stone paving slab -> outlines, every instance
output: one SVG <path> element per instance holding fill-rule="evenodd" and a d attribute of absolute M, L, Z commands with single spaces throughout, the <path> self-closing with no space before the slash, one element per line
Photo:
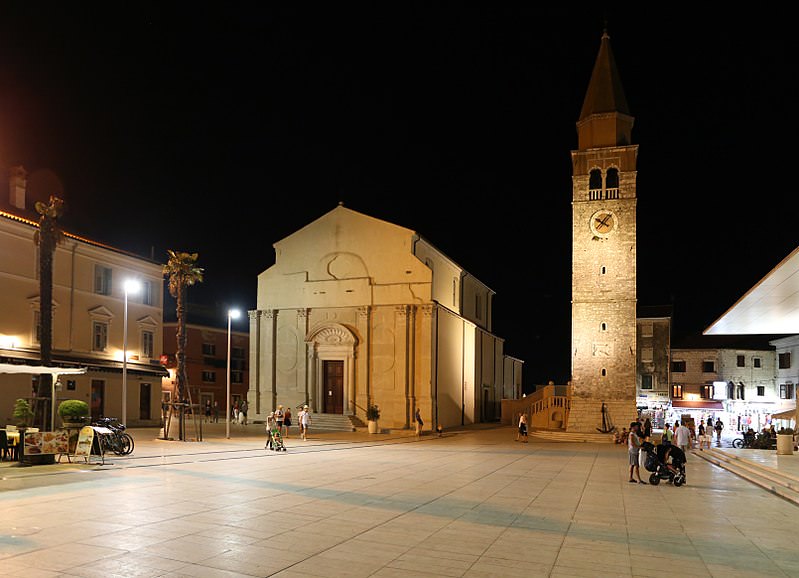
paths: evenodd
<path fill-rule="evenodd" d="M 203 442 L 166 442 L 155 439 L 153 430 L 134 430 L 135 455 L 113 459 L 108 466 L 69 464 L 24 467 L 0 466 L 0 572 L 3 576 L 80 577 L 312 577 L 657 576 L 665 574 L 702 577 L 799 576 L 799 557 L 791 530 L 799 521 L 799 508 L 710 463 L 689 455 L 686 486 L 628 484 L 627 448 L 611 444 L 545 442 L 515 443 L 515 427 L 483 426 L 418 437 L 406 431 L 370 435 L 362 432 L 313 434 L 308 442 L 289 437 L 287 453 L 264 450 L 260 426 L 248 426 L 226 438 L 210 431 Z"/>

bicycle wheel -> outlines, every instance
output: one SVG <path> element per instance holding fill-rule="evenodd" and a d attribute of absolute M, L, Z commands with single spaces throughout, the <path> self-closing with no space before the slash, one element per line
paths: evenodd
<path fill-rule="evenodd" d="M 132 436 L 126 432 L 120 433 L 121 443 L 124 450 L 124 453 L 120 455 L 128 455 L 132 453 L 134 448 L 134 440 Z"/>
<path fill-rule="evenodd" d="M 732 444 L 734 448 L 739 448 L 739 449 L 744 447 L 744 441 L 742 438 L 738 438 L 733 440 Z"/>
<path fill-rule="evenodd" d="M 115 454 L 119 456 L 123 456 L 128 453 L 127 442 L 123 434 L 117 433 L 109 437 L 113 440 L 111 443 L 111 449 L 113 449 Z"/>

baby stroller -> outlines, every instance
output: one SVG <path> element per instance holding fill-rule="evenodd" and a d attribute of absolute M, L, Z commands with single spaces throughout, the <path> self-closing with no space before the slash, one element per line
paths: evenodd
<path fill-rule="evenodd" d="M 658 485 L 661 480 L 665 480 L 677 487 L 686 483 L 685 464 L 685 454 L 680 448 L 670 443 L 662 443 L 656 447 L 650 442 L 644 442 L 641 447 L 646 452 L 646 458 L 644 464 L 647 471 L 652 472 L 649 478 L 650 485 Z M 671 464 L 667 463 L 670 458 Z"/>
<path fill-rule="evenodd" d="M 270 449 L 274 451 L 286 451 L 286 448 L 283 439 L 282 435 L 279 430 L 279 429 L 275 428 L 270 430 L 270 437 L 271 445 Z"/>

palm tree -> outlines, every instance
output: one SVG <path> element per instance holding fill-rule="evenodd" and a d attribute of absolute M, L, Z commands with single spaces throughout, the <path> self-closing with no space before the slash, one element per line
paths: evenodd
<path fill-rule="evenodd" d="M 40 355 L 41 365 L 46 366 L 52 365 L 52 308 L 53 286 L 53 263 L 56 246 L 61 240 L 63 236 L 57 221 L 63 210 L 63 200 L 55 196 L 50 196 L 48 204 L 37 200 L 35 204 L 35 209 L 40 216 L 39 227 L 34 236 L 34 242 L 39 246 L 40 308 Z M 49 413 L 46 404 L 39 403 L 41 399 L 48 399 L 52 404 L 52 374 L 43 374 L 39 376 L 35 409 L 35 423 L 43 429 L 47 428 L 48 423 L 45 416 Z"/>
<path fill-rule="evenodd" d="M 176 334 L 177 388 L 178 401 L 183 402 L 186 398 L 188 383 L 185 356 L 187 338 L 186 331 L 186 296 L 187 288 L 203 280 L 203 269 L 196 266 L 198 254 L 194 253 L 177 252 L 172 250 L 168 250 L 169 260 L 163 268 L 163 274 L 169 277 L 169 292 L 176 300 L 177 330 Z M 182 404 L 179 416 L 179 440 L 184 441 L 184 410 Z"/>

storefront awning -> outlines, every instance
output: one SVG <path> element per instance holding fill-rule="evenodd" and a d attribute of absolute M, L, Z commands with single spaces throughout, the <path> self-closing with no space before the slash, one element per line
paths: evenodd
<path fill-rule="evenodd" d="M 694 409 L 717 410 L 722 410 L 724 409 L 721 401 L 717 400 L 672 400 L 672 408 Z"/>
<path fill-rule="evenodd" d="M 772 419 L 780 419 L 789 420 L 794 418 L 796 414 L 796 408 L 791 408 L 793 409 L 784 410 L 780 412 L 772 414 Z"/>

